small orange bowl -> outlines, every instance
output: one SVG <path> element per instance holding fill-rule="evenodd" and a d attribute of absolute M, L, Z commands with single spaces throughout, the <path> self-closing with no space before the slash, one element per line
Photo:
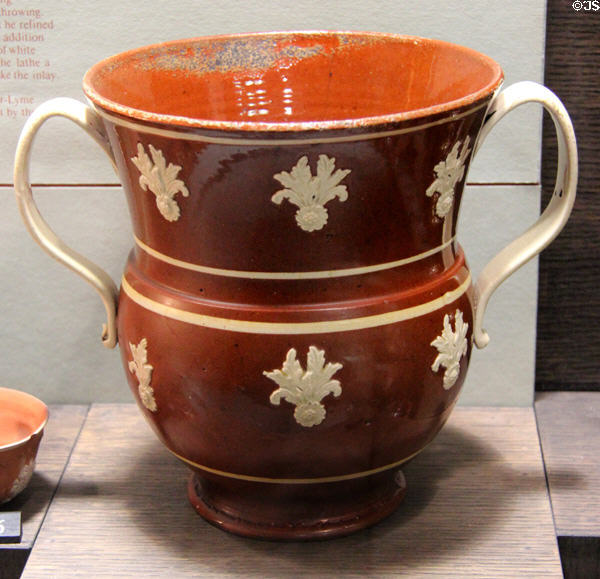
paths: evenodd
<path fill-rule="evenodd" d="M 48 408 L 43 402 L 31 395 L 21 391 L 5 388 L 0 388 L 0 503 L 8 502 L 26 488 L 33 474 L 38 449 L 48 417 Z"/>

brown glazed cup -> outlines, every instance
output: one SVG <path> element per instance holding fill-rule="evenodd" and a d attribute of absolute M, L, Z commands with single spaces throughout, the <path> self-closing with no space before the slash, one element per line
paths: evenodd
<path fill-rule="evenodd" d="M 33 474 L 38 449 L 48 417 L 48 408 L 43 402 L 31 395 L 21 391 L 5 388 L 0 388 L 0 503 L 10 501 L 26 488 Z"/>
<path fill-rule="evenodd" d="M 15 186 L 22 215 L 32 234 L 48 252 L 88 280 L 101 295 L 108 314 L 102 340 L 111 348 L 119 338 L 125 373 L 139 406 L 163 444 L 193 470 L 188 496 L 197 511 L 209 521 L 235 533 L 265 538 L 306 539 L 343 535 L 371 524 L 393 511 L 405 493 L 405 480 L 398 468 L 428 445 L 448 418 L 462 386 L 473 344 L 483 348 L 489 339 L 481 324 L 490 293 L 511 273 L 546 246 L 564 226 L 574 201 L 577 172 L 575 137 L 566 110 L 550 91 L 533 83 L 520 83 L 500 92 L 503 74 L 498 64 L 476 51 L 440 41 L 384 34 L 348 32 L 287 32 L 198 38 L 151 46 L 116 55 L 95 65 L 85 76 L 84 87 L 90 106 L 66 98 L 49 101 L 36 110 L 23 130 L 15 162 Z M 556 123 L 560 157 L 555 195 L 538 222 L 491 261 L 475 284 L 456 238 L 456 222 L 469 164 L 483 138 L 503 115 L 521 103 L 541 101 Z M 128 199 L 135 243 L 119 291 L 106 273 L 65 246 L 49 229 L 34 205 L 28 178 L 30 149 L 35 133 L 48 118 L 58 115 L 74 121 L 99 142 L 113 162 Z"/>

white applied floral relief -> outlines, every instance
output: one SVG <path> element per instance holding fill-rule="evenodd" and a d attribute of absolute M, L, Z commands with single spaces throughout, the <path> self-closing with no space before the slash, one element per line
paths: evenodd
<path fill-rule="evenodd" d="M 35 461 L 36 460 L 32 459 L 23 466 L 20 471 L 18 476 L 14 482 L 8 494 L 8 498 L 4 502 L 8 501 L 15 497 L 25 489 L 29 483 L 32 477 L 35 467 Z"/>
<path fill-rule="evenodd" d="M 280 387 L 270 395 L 270 402 L 275 405 L 279 405 L 282 398 L 295 405 L 294 418 L 301 426 L 310 427 L 320 424 L 325 418 L 326 410 L 321 400 L 331 393 L 336 397 L 340 396 L 342 391 L 339 380 L 332 380 L 332 376 L 343 367 L 341 363 L 325 363 L 324 351 L 318 349 L 314 346 L 310 346 L 307 356 L 307 366 L 305 371 L 296 357 L 296 350 L 292 347 L 288 352 L 281 370 L 277 369 L 263 374 L 275 382 Z"/>
<path fill-rule="evenodd" d="M 431 342 L 431 346 L 435 347 L 439 352 L 431 367 L 434 372 L 438 372 L 441 366 L 445 368 L 443 379 L 443 385 L 444 389 L 449 390 L 457 381 L 460 371 L 460 363 L 461 359 L 467 352 L 467 334 L 469 325 L 463 321 L 463 313 L 457 309 L 454 315 L 454 330 L 452 329 L 450 321 L 450 316 L 446 314 L 443 321 L 443 330 L 441 335 Z"/>
<path fill-rule="evenodd" d="M 439 194 L 436 202 L 435 211 L 438 217 L 443 219 L 450 211 L 452 207 L 454 198 L 456 184 L 463 178 L 465 170 L 465 162 L 471 150 L 467 147 L 471 139 L 467 136 L 461 149 L 461 141 L 457 141 L 452 148 L 446 159 L 435 165 L 434 169 L 436 178 L 426 191 L 426 195 L 431 198 L 435 193 Z"/>
<path fill-rule="evenodd" d="M 150 384 L 152 375 L 153 367 L 148 363 L 147 356 L 147 341 L 144 337 L 137 346 L 131 343 L 129 345 L 133 359 L 129 362 L 128 367 L 130 372 L 134 373 L 138 381 L 138 390 L 141 402 L 146 408 L 152 412 L 157 412 L 157 405 L 154 396 L 154 391 Z"/>
<path fill-rule="evenodd" d="M 131 159 L 140 172 L 139 182 L 140 186 L 144 191 L 149 190 L 156 195 L 156 204 L 162 216 L 169 222 L 177 221 L 180 216 L 180 209 L 174 198 L 177 193 L 181 193 L 185 197 L 189 197 L 189 192 L 183 181 L 176 178 L 182 167 L 169 163 L 168 167 L 162 152 L 149 144 L 152 161 L 146 153 L 142 144 L 138 143 L 137 147 L 138 155 Z"/>
<path fill-rule="evenodd" d="M 317 174 L 313 176 L 306 156 L 302 156 L 290 172 L 284 171 L 273 176 L 286 188 L 277 192 L 272 196 L 271 201 L 279 206 L 285 198 L 298 207 L 295 217 L 299 227 L 305 231 L 310 232 L 323 229 L 328 220 L 328 212 L 324 205 L 336 197 L 343 203 L 348 197 L 346 186 L 339 183 L 352 171 L 345 169 L 335 169 L 335 158 L 330 158 L 325 155 L 320 155 L 317 164 Z"/>

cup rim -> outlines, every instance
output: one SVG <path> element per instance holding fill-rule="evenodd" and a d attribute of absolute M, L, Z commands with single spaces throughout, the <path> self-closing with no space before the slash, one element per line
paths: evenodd
<path fill-rule="evenodd" d="M 0 387 L 0 396 L 3 394 L 8 394 L 19 397 L 32 403 L 42 410 L 43 414 L 42 415 L 43 417 L 41 422 L 33 432 L 22 438 L 8 444 L 0 445 L 0 453 L 20 446 L 25 444 L 34 437 L 42 432 L 48 422 L 49 414 L 48 406 L 38 398 L 26 392 L 12 388 Z"/>
<path fill-rule="evenodd" d="M 211 35 L 180 39 L 146 45 L 118 53 L 101 60 L 88 69 L 83 78 L 83 90 L 87 98 L 95 107 L 130 119 L 167 126 L 227 131 L 258 132 L 301 132 L 346 129 L 367 128 L 434 116 L 462 109 L 491 97 L 502 84 L 504 76 L 500 65 L 490 57 L 471 48 L 439 39 L 394 33 L 333 30 L 285 30 L 281 31 Z M 105 97 L 94 86 L 94 79 L 105 70 L 128 58 L 161 49 L 187 43 L 259 38 L 266 39 L 273 37 L 293 37 L 298 35 L 308 37 L 337 37 L 348 36 L 358 38 L 432 44 L 460 52 L 485 63 L 492 72 L 492 79 L 480 88 L 457 99 L 429 106 L 396 113 L 334 120 L 300 121 L 285 121 L 271 122 L 248 120 L 221 120 L 183 116 L 154 112 L 122 104 L 113 99 Z"/>

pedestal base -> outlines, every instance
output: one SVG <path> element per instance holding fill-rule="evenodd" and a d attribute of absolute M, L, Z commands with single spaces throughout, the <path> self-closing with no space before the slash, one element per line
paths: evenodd
<path fill-rule="evenodd" d="M 196 511 L 209 522 L 232 533 L 248 537 L 276 540 L 317 540 L 347 535 L 372 525 L 389 515 L 398 507 L 406 492 L 406 482 L 401 470 L 390 471 L 359 479 L 329 483 L 307 484 L 279 484 L 257 483 L 193 474 L 188 484 L 188 496 Z"/>

